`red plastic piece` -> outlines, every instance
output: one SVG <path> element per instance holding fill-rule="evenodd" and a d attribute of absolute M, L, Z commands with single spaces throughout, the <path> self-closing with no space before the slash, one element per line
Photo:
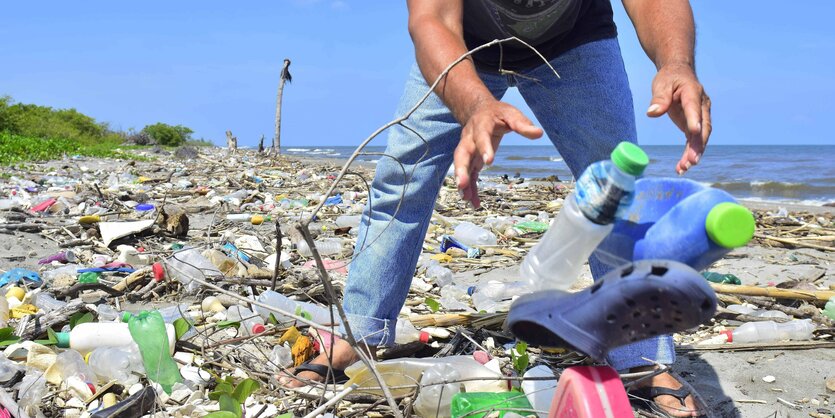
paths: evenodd
<path fill-rule="evenodd" d="M 50 207 L 58 201 L 54 198 L 50 198 L 45 201 L 31 208 L 32 213 L 33 212 L 41 212 L 45 211 Z"/>
<path fill-rule="evenodd" d="M 164 269 L 161 263 L 157 262 L 156 262 L 152 264 L 152 269 L 155 282 L 159 282 L 163 280 L 165 275 L 164 270 Z"/>
<path fill-rule="evenodd" d="M 621 380 L 617 372 L 609 366 L 575 366 L 565 370 L 560 377 L 555 395 L 548 416 L 554 418 L 609 418 L 634 417 L 633 412 Z"/>
<path fill-rule="evenodd" d="M 726 331 L 721 331 L 720 334 L 723 334 L 727 336 L 727 342 L 733 342 L 733 334 L 732 330 L 724 330 Z"/>
<path fill-rule="evenodd" d="M 252 334 L 258 334 L 263 333 L 266 329 L 264 325 L 262 324 L 257 324 L 253 325 L 251 330 L 252 332 Z"/>

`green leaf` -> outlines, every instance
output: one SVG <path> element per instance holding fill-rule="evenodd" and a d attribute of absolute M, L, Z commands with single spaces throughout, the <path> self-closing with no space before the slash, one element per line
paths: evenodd
<path fill-rule="evenodd" d="M 436 312 L 440 309 L 440 305 L 439 302 L 434 299 L 430 298 L 425 298 L 424 302 L 429 308 L 431 312 L 435 313 Z"/>
<path fill-rule="evenodd" d="M 0 329 L 0 347 L 5 347 L 14 343 L 18 341 L 21 337 L 13 335 L 14 329 L 10 327 Z"/>
<path fill-rule="evenodd" d="M 228 411 L 234 414 L 236 418 L 240 418 L 242 415 L 242 411 L 241 404 L 229 395 L 224 393 L 220 396 L 219 401 L 221 411 Z"/>
<path fill-rule="evenodd" d="M 204 416 L 204 418 L 239 418 L 233 412 L 227 411 L 215 411 Z"/>
<path fill-rule="evenodd" d="M 288 412 L 288 413 L 283 414 L 276 417 L 277 418 L 294 418 L 293 414 Z"/>
<path fill-rule="evenodd" d="M 232 397 L 242 404 L 245 402 L 246 398 L 256 391 L 261 387 L 258 381 L 248 378 L 240 382 L 235 388 L 234 392 L 232 393 Z"/>
<path fill-rule="evenodd" d="M 175 339 L 179 341 L 182 337 L 192 326 L 186 319 L 181 317 L 177 319 L 173 322 L 173 326 L 175 330 Z"/>
<path fill-rule="evenodd" d="M 213 392 L 209 392 L 209 399 L 214 400 L 219 400 L 220 396 L 224 394 L 231 395 L 234 391 L 234 389 L 230 379 L 220 379 L 217 384 Z"/>
<path fill-rule="evenodd" d="M 520 375 L 524 374 L 529 364 L 529 356 L 526 350 L 527 350 L 528 344 L 522 341 L 518 341 L 515 347 L 511 352 L 511 357 L 513 366 L 516 372 Z"/>
<path fill-rule="evenodd" d="M 277 319 L 272 312 L 271 314 L 270 312 L 268 319 L 268 323 L 274 325 L 279 325 L 279 323 Z"/>
<path fill-rule="evenodd" d="M 217 329 L 221 329 L 228 328 L 233 327 L 231 328 L 236 328 L 240 327 L 240 322 L 238 321 L 220 321 L 216 323 L 216 325 Z"/>
<path fill-rule="evenodd" d="M 70 329 L 74 328 L 76 325 L 93 321 L 94 318 L 91 312 L 77 312 L 69 317 L 69 321 Z"/>
<path fill-rule="evenodd" d="M 52 329 L 48 328 L 47 329 L 48 339 L 44 340 L 36 340 L 33 342 L 43 345 L 57 345 L 58 341 L 57 342 L 57 337 L 55 333 Z"/>

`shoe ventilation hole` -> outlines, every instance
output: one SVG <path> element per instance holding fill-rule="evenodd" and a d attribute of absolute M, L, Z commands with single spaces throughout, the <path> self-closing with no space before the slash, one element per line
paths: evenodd
<path fill-rule="evenodd" d="M 630 328 L 630 324 L 628 323 L 626 323 L 621 326 L 622 331 L 623 330 L 626 330 Z"/>
<path fill-rule="evenodd" d="M 611 324 L 615 322 L 617 318 L 617 316 L 613 314 L 609 314 L 606 318 L 607 322 Z"/>
<path fill-rule="evenodd" d="M 632 316 L 634 317 L 632 318 L 637 318 L 641 316 L 642 315 L 641 312 L 636 310 L 637 311 L 634 311 Z"/>
<path fill-rule="evenodd" d="M 648 323 L 642 323 L 642 327 L 646 329 L 650 328 L 650 324 Z"/>
<path fill-rule="evenodd" d="M 652 266 L 651 271 L 651 275 L 658 276 L 660 277 L 663 276 L 667 273 L 668 269 L 667 267 L 661 266 Z"/>
<path fill-rule="evenodd" d="M 661 315 L 656 313 L 657 314 L 653 314 L 653 318 L 657 320 L 660 320 L 662 318 Z"/>
<path fill-rule="evenodd" d="M 665 328 L 669 329 L 673 329 L 674 327 L 674 325 L 670 323 L 664 324 Z"/>
<path fill-rule="evenodd" d="M 630 308 L 634 308 L 636 306 L 636 302 L 634 300 L 630 299 L 626 299 L 625 302 Z"/>
<path fill-rule="evenodd" d="M 633 273 L 634 269 L 634 265 L 631 265 L 631 263 L 628 267 L 624 268 L 621 273 L 621 277 L 625 277 Z"/>
<path fill-rule="evenodd" d="M 682 322 L 682 318 L 677 316 L 672 319 L 676 322 Z"/>
<path fill-rule="evenodd" d="M 701 309 L 704 311 L 709 310 L 713 307 L 713 304 L 711 300 L 707 299 L 705 299 L 701 305 Z"/>
<path fill-rule="evenodd" d="M 673 312 L 675 312 L 675 314 L 680 316 L 684 314 L 683 313 L 681 310 L 677 309 Z"/>

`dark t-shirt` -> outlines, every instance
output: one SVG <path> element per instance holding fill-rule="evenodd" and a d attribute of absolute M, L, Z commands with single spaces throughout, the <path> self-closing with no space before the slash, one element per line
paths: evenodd
<path fill-rule="evenodd" d="M 464 37 L 468 48 L 472 49 L 495 39 L 502 39 L 515 36 L 533 46 L 549 60 L 568 50 L 588 42 L 617 36 L 616 27 L 613 20 L 613 11 L 609 0 L 464 0 Z M 510 41 L 502 45 L 502 68 L 512 70 L 523 70 L 543 64 L 542 60 L 528 48 L 518 42 Z M 473 56 L 478 68 L 499 69 L 500 51 L 499 46 L 494 46 L 478 52 Z"/>

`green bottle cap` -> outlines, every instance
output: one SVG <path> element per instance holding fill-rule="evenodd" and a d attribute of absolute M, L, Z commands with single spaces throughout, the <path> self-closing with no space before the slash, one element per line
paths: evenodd
<path fill-rule="evenodd" d="M 738 204 L 729 202 L 724 202 L 718 204 L 711 209 L 706 218 L 705 225 L 705 229 L 710 239 L 718 245 L 727 248 L 734 248 L 741 247 L 748 243 L 753 236 L 755 228 L 755 221 L 752 213 L 746 208 Z"/>
<path fill-rule="evenodd" d="M 129 321 L 132 316 L 133 315 L 129 312 L 123 312 L 122 317 L 122 322 L 126 323 L 129 322 Z"/>
<path fill-rule="evenodd" d="M 623 171 L 628 174 L 635 176 L 641 175 L 646 167 L 649 163 L 649 159 L 646 153 L 639 147 L 632 143 L 623 141 L 612 151 L 610 157 L 614 164 Z"/>
<path fill-rule="evenodd" d="M 57 346 L 60 348 L 69 348 L 70 346 L 70 333 L 68 332 L 56 332 Z"/>

